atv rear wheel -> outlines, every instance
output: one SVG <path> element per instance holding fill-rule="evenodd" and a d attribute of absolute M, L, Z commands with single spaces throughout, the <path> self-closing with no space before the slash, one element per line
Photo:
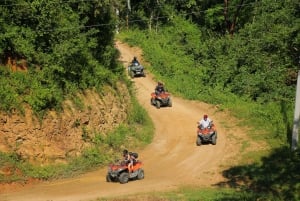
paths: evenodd
<path fill-rule="evenodd" d="M 139 180 L 144 179 L 144 170 L 142 169 L 140 169 L 137 176 L 137 180 L 138 178 Z"/>
<path fill-rule="evenodd" d="M 119 182 L 122 184 L 128 183 L 129 179 L 129 173 L 125 172 L 121 173 L 121 175 L 119 177 Z"/>

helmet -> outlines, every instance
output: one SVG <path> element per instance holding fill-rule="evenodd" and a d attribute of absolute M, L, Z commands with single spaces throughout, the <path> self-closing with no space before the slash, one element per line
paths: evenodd
<path fill-rule="evenodd" d="M 128 154 L 128 150 L 126 149 L 123 150 L 123 155 L 124 155 Z"/>
<path fill-rule="evenodd" d="M 208 118 L 208 115 L 206 114 L 202 117 L 204 118 Z"/>
<path fill-rule="evenodd" d="M 134 60 L 138 59 L 136 58 L 138 57 L 134 56 Z"/>
<path fill-rule="evenodd" d="M 158 85 L 162 85 L 164 84 L 160 81 L 158 81 Z"/>

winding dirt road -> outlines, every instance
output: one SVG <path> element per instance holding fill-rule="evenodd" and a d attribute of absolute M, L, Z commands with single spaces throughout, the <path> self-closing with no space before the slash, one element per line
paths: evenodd
<path fill-rule="evenodd" d="M 222 170 L 235 162 L 241 144 L 236 139 L 245 136 L 241 130 L 236 130 L 239 136 L 229 138 L 227 134 L 234 135 L 234 133 L 229 133 L 229 127 L 224 122 L 232 118 L 224 112 L 217 112 L 216 107 L 199 102 L 193 101 L 189 101 L 176 97 L 172 97 L 173 107 L 165 107 L 158 110 L 150 104 L 150 93 L 153 91 L 156 83 L 148 73 L 146 77 L 133 79 L 137 90 L 138 101 L 142 104 L 149 114 L 153 121 L 155 126 L 155 136 L 153 142 L 143 150 L 139 152 L 140 159 L 144 162 L 145 180 L 133 181 L 123 185 L 116 183 L 107 183 L 105 180 L 106 168 L 85 174 L 78 177 L 51 182 L 46 182 L 35 185 L 22 188 L 17 191 L 0 194 L 0 201 L 75 201 L 94 200 L 98 198 L 130 195 L 143 192 L 150 192 L 171 190 L 183 185 L 211 186 L 225 180 L 222 176 Z M 217 145 L 206 145 L 199 147 L 195 145 L 196 135 L 196 123 L 204 113 L 208 114 L 214 121 L 218 129 L 218 135 Z M 136 48 L 132 48 L 125 44 L 118 42 L 115 44 L 121 53 L 121 60 L 126 67 L 129 61 L 136 55 L 140 60 L 142 57 L 141 51 Z"/>

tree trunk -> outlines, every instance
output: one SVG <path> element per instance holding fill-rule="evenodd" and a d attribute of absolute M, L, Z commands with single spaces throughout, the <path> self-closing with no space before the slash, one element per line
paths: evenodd
<path fill-rule="evenodd" d="M 235 28 L 239 14 L 240 14 L 240 11 L 242 7 L 242 5 L 244 1 L 245 0 L 240 0 L 240 3 L 236 6 L 236 10 L 233 16 L 233 20 L 231 21 L 229 18 L 228 12 L 229 0 L 224 0 L 224 17 L 226 25 L 227 30 L 230 35 L 233 36 L 234 32 L 235 32 Z"/>

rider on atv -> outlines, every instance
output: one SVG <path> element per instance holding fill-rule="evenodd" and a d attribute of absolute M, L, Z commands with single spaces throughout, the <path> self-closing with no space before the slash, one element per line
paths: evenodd
<path fill-rule="evenodd" d="M 106 177 L 106 181 L 109 182 L 114 182 L 118 181 L 122 184 L 126 183 L 130 180 L 139 180 L 144 179 L 144 172 L 143 167 L 142 169 L 143 163 L 139 160 L 137 160 L 138 156 L 138 153 L 134 152 L 130 152 L 129 153 L 127 149 L 123 150 L 123 159 L 121 162 L 120 159 L 117 163 L 108 165 L 108 171 Z M 132 167 L 129 165 L 132 164 Z"/>
<path fill-rule="evenodd" d="M 136 56 L 134 56 L 133 60 L 131 62 L 132 64 L 137 63 L 139 66 L 139 61 L 138 61 Z"/>
<path fill-rule="evenodd" d="M 136 154 L 132 152 L 127 152 L 129 151 L 125 149 L 124 151 L 123 149 L 123 154 L 124 160 L 127 165 L 129 172 L 132 172 L 133 170 L 133 166 L 136 162 L 137 158 L 137 154 Z"/>
<path fill-rule="evenodd" d="M 161 93 L 165 92 L 164 86 L 162 82 L 159 81 L 156 87 L 155 88 L 155 94 L 157 95 Z"/>
<path fill-rule="evenodd" d="M 204 129 L 210 126 L 211 126 L 212 121 L 211 120 L 206 113 L 203 117 L 203 119 L 201 119 L 198 123 L 198 128 L 200 129 Z"/>

